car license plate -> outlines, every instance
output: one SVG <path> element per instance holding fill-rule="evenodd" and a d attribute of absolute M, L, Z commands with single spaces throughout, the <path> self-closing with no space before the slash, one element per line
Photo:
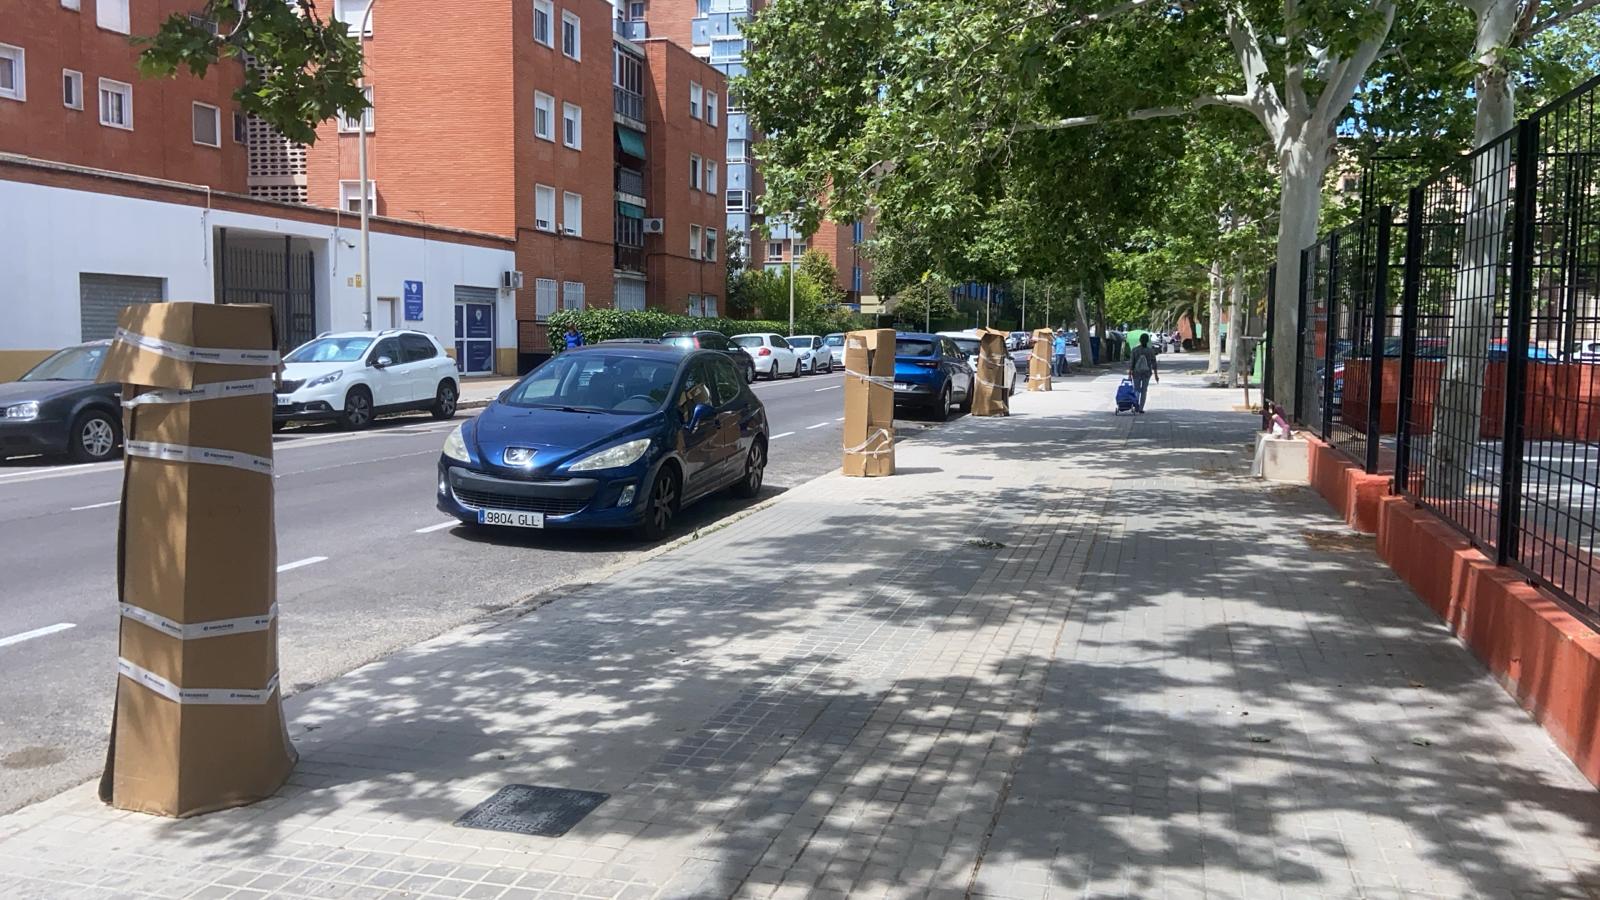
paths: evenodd
<path fill-rule="evenodd" d="M 478 523 L 486 525 L 496 525 L 527 528 L 544 528 L 544 513 L 482 509 L 478 513 Z"/>
<path fill-rule="evenodd" d="M 280 407 L 292 406 L 292 401 L 290 397 L 285 395 L 276 396 L 276 405 Z"/>
<path fill-rule="evenodd" d="M 899 391 L 911 390 L 911 385 L 907 383 L 897 383 L 894 384 L 894 390 Z"/>

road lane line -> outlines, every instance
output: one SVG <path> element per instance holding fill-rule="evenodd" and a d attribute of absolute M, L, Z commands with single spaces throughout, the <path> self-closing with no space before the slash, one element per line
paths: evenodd
<path fill-rule="evenodd" d="M 821 422 L 823 423 L 818 423 L 811 426 L 807 426 L 806 430 L 811 430 L 827 426 L 834 423 L 828 422 Z"/>
<path fill-rule="evenodd" d="M 71 629 L 77 626 L 73 623 L 58 623 L 0 639 L 0 647 L 4 647 L 51 634 Z"/>
<path fill-rule="evenodd" d="M 774 440 L 785 437 L 791 436 L 796 432 L 790 431 L 775 435 L 770 438 Z"/>
<path fill-rule="evenodd" d="M 836 422 L 842 422 L 844 421 L 844 417 L 840 417 L 834 420 Z"/>
<path fill-rule="evenodd" d="M 434 525 L 416 529 L 414 533 L 421 534 L 426 534 L 446 529 L 461 524 L 458 520 L 452 520 L 444 522 Z"/>
<path fill-rule="evenodd" d="M 70 511 L 84 511 L 120 505 L 120 500 L 114 500 L 105 502 L 83 506 L 75 507 L 70 508 Z"/>
<path fill-rule="evenodd" d="M 820 392 L 833 390 L 842 388 L 842 384 L 837 384 L 826 387 L 814 389 L 814 392 Z"/>
<path fill-rule="evenodd" d="M 324 556 L 314 556 L 277 566 L 277 572 L 281 573 L 319 563 L 327 560 L 328 558 Z"/>

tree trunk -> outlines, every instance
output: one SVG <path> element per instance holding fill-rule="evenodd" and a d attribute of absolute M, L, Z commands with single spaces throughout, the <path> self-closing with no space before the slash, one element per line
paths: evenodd
<path fill-rule="evenodd" d="M 1101 352 L 1097 361 L 1109 361 L 1113 360 L 1106 324 L 1106 319 L 1104 303 L 1104 277 L 1096 273 L 1091 282 L 1091 288 L 1095 304 L 1095 315 Z"/>
<path fill-rule="evenodd" d="M 1280 190 L 1280 215 L 1276 251 L 1276 311 L 1270 349 L 1274 354 L 1272 395 L 1277 402 L 1292 406 L 1297 376 L 1294 364 L 1299 333 L 1300 251 L 1316 241 L 1320 212 L 1322 180 L 1330 160 L 1331 138 L 1323 137 L 1315 141 L 1292 142 L 1280 156 L 1283 171 Z"/>
<path fill-rule="evenodd" d="M 1207 331 L 1208 363 L 1206 374 L 1218 374 L 1221 370 L 1222 343 L 1221 338 L 1221 320 L 1223 305 L 1223 295 L 1226 289 L 1220 260 L 1213 260 L 1210 267 L 1209 280 L 1209 297 Z"/>
<path fill-rule="evenodd" d="M 1080 281 L 1076 298 L 1076 305 L 1077 327 L 1079 338 L 1078 342 L 1081 364 L 1088 364 L 1096 361 L 1090 351 L 1091 343 L 1089 338 L 1090 334 L 1090 322 L 1085 299 L 1085 291 L 1082 283 Z"/>
<path fill-rule="evenodd" d="M 1245 302 L 1244 293 L 1245 289 L 1243 268 L 1239 267 L 1234 274 L 1230 291 L 1229 312 L 1229 324 L 1227 342 L 1228 370 L 1228 384 L 1230 388 L 1239 386 L 1241 374 L 1247 371 L 1241 358 L 1243 344 L 1242 340 L 1245 327 Z"/>

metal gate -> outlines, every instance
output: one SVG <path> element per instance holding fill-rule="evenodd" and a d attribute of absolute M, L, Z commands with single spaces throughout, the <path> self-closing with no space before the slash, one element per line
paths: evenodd
<path fill-rule="evenodd" d="M 292 237 L 284 236 L 281 248 L 254 242 L 249 245 L 230 245 L 228 229 L 220 229 L 217 295 L 219 302 L 231 304 L 259 303 L 272 305 L 276 313 L 278 349 L 286 352 L 312 339 L 316 335 L 315 263 L 313 250 L 295 250 Z"/>

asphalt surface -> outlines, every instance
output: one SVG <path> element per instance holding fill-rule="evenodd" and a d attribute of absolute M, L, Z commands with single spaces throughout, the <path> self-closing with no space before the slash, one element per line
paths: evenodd
<path fill-rule="evenodd" d="M 275 439 L 282 685 L 291 694 L 461 624 L 533 599 L 562 585 L 583 581 L 652 549 L 625 535 L 586 532 L 468 533 L 434 508 L 435 465 L 443 440 L 455 424 L 420 415 L 386 419 L 365 433 L 345 434 L 328 425 L 289 429 Z M 35 459 L 0 462 L 0 684 L 0 813 L 94 777 L 103 763 L 116 676 L 117 632 L 115 554 L 121 462 L 72 467 Z M 767 409 L 773 435 L 764 498 L 838 467 L 842 442 L 843 374 L 756 383 Z M 717 522 L 751 505 L 723 495 L 685 511 L 674 538 Z M 896 422 L 907 438 L 932 423 Z"/>

